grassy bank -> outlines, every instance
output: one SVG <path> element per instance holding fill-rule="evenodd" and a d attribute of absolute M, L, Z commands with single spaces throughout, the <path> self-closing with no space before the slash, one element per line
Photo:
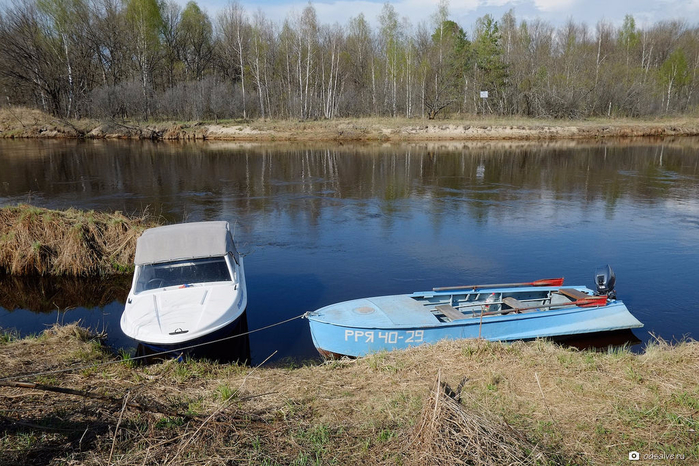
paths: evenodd
<path fill-rule="evenodd" d="M 95 364 L 65 373 L 24 376 L 21 380 L 89 392 L 101 399 L 0 385 L 0 463 L 58 464 L 62 462 L 89 464 L 153 464 L 456 464 L 457 459 L 475 464 L 626 464 L 630 450 L 650 454 L 684 456 L 684 465 L 699 461 L 697 436 L 699 409 L 699 343 L 691 342 L 670 346 L 662 342 L 650 346 L 639 356 L 624 350 L 596 353 L 562 348 L 543 341 L 507 345 L 474 341 L 447 342 L 400 352 L 382 353 L 354 361 L 343 361 L 299 367 L 251 368 L 191 361 L 183 363 L 170 361 L 144 367 L 126 363 L 96 365 L 115 361 L 87 331 L 71 325 L 54 329 L 36 337 L 18 341 L 8 334 L 3 338 L 0 374 L 13 375 Z"/>
<path fill-rule="evenodd" d="M 120 212 L 108 213 L 70 209 L 63 211 L 52 210 L 25 205 L 0 208 L 0 274 L 27 275 L 89 276 L 118 274 L 132 272 L 136 241 L 144 229 L 155 226 L 156 222 L 147 215 L 136 217 L 127 216 Z"/>
<path fill-rule="evenodd" d="M 380 117 L 374 118 L 354 118 L 312 121 L 283 120 L 223 121 L 200 121 L 184 122 L 164 121 L 142 122 L 123 120 L 68 120 L 58 119 L 37 110 L 5 107 L 0 109 L 0 138 L 116 138 L 170 140 L 199 140 L 270 141 L 418 141 L 461 140 L 532 140 L 577 139 L 659 136 L 699 136 L 699 120 L 691 117 L 672 117 L 653 119 L 616 119 L 548 120 L 514 117 L 459 116 L 447 119 L 437 120 Z"/>

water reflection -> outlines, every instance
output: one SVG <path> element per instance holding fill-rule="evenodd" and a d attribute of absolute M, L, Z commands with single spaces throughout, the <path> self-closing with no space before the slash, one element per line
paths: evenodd
<path fill-rule="evenodd" d="M 28 310 L 35 313 L 51 313 L 59 311 L 64 312 L 78 306 L 89 308 L 100 308 L 114 302 L 124 305 L 131 283 L 131 276 L 123 276 L 103 278 L 45 277 L 28 277 L 6 276 L 0 274 L 0 306 L 8 311 L 21 310 Z"/>
<path fill-rule="evenodd" d="M 617 273 L 619 296 L 646 327 L 636 334 L 645 342 L 648 330 L 668 339 L 699 335 L 699 319 L 691 304 L 699 300 L 695 279 L 699 270 L 699 138 L 590 142 L 481 144 L 467 143 L 394 145 L 176 144 L 129 141 L 0 141 L 0 205 L 29 201 L 44 207 L 136 212 L 148 209 L 168 221 L 227 220 L 234 226 L 237 241 L 246 257 L 249 296 L 248 319 L 251 329 L 263 327 L 337 301 L 361 297 L 403 293 L 468 282 L 529 281 L 563 274 L 570 285 L 592 285 L 592 271 L 601 264 L 610 263 Z M 251 337 L 252 362 L 259 362 L 278 349 L 278 357 L 315 358 L 306 321 L 297 320 Z M 8 282 L 0 304 L 5 309 L 52 309 L 56 300 L 48 283 L 24 292 L 25 285 Z M 81 305 L 99 312 L 82 311 L 76 315 L 106 321 L 115 346 L 130 344 L 119 336 L 118 320 L 123 304 L 96 285 L 102 297 Z M 61 308 L 82 304 L 72 300 L 92 285 L 75 285 L 74 296 L 58 303 Z M 23 326 L 19 318 L 0 313 L 0 326 Z"/>
<path fill-rule="evenodd" d="M 221 208 L 250 213 L 278 209 L 280 194 L 301 201 L 282 205 L 293 215 L 308 213 L 312 222 L 322 207 L 331 199 L 375 200 L 391 204 L 406 199 L 421 199 L 438 212 L 460 206 L 462 212 L 481 220 L 490 212 L 505 212 L 512 201 L 533 200 L 540 202 L 573 200 L 588 205 L 602 199 L 609 214 L 613 213 L 622 197 L 654 204 L 666 199 L 690 198 L 698 195 L 696 146 L 645 144 L 604 146 L 594 145 L 489 145 L 340 146 L 329 148 L 216 144 L 176 144 L 143 142 L 63 141 L 29 141 L 19 151 L 14 141 L 1 141 L 0 146 L 0 191 L 3 203 L 37 200 L 44 204 L 59 207 L 78 203 L 97 208 L 116 208 L 132 211 L 151 206 L 168 217 L 180 219 L 186 216 L 205 217 L 218 214 Z M 189 200 L 193 205 L 183 205 L 172 198 Z"/>

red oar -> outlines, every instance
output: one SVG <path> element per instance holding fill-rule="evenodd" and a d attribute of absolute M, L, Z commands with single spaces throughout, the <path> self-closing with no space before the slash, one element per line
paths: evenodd
<path fill-rule="evenodd" d="M 584 298 L 578 299 L 573 303 L 580 307 L 588 307 L 603 306 L 607 304 L 607 298 L 606 294 L 601 296 L 591 296 Z"/>
<path fill-rule="evenodd" d="M 510 283 L 500 284 L 471 285 L 463 286 L 439 287 L 433 288 L 433 291 L 443 291 L 467 289 L 497 288 L 506 287 L 535 286 L 559 287 L 563 285 L 564 278 L 557 278 L 553 279 L 542 279 L 531 282 Z"/>

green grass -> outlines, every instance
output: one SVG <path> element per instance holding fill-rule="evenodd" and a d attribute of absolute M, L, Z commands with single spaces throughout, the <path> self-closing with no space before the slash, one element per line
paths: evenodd
<path fill-rule="evenodd" d="M 226 402 L 238 395 L 237 391 L 232 389 L 228 385 L 222 384 L 217 387 L 216 391 L 217 397 L 221 402 Z"/>
<path fill-rule="evenodd" d="M 137 360 L 133 359 L 133 355 L 131 351 L 123 348 L 118 349 L 118 355 L 124 366 L 131 368 L 135 368 L 138 364 Z"/>
<path fill-rule="evenodd" d="M 155 429 L 177 429 L 185 424 L 185 419 L 182 417 L 173 417 L 167 416 L 158 420 L 155 425 Z"/>
<path fill-rule="evenodd" d="M 13 342 L 21 339 L 18 331 L 14 329 L 10 329 L 8 330 L 4 330 L 0 331 L 0 344 L 5 344 Z"/>

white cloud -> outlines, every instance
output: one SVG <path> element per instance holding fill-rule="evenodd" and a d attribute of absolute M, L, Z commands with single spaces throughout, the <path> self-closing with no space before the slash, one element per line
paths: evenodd
<path fill-rule="evenodd" d="M 534 3 L 537 9 L 543 12 L 549 12 L 564 11 L 568 10 L 576 4 L 579 0 L 534 0 Z"/>
<path fill-rule="evenodd" d="M 508 6 L 512 8 L 516 7 L 517 4 L 521 2 L 517 1 L 509 0 L 486 0 L 483 2 L 483 6 L 488 6 L 499 7 Z"/>
<path fill-rule="evenodd" d="M 337 0 L 333 1 L 316 1 L 310 2 L 316 11 L 318 21 L 322 24 L 335 24 L 346 25 L 350 19 L 362 13 L 371 26 L 376 27 L 384 2 L 367 0 Z M 262 2 L 251 0 L 242 0 L 241 3 L 250 17 L 258 10 L 262 10 L 266 17 L 276 23 L 281 25 L 285 19 L 301 12 L 309 3 L 305 0 L 278 1 Z M 414 25 L 424 22 L 430 24 L 433 15 L 437 10 L 439 0 L 402 0 L 390 2 L 394 7 L 400 19 L 406 18 Z M 483 4 L 484 0 L 452 0 L 449 6 L 450 17 L 458 22 L 462 18 Z M 205 9 L 211 18 L 215 19 L 219 12 L 229 4 L 228 0 L 197 0 L 198 4 Z M 487 2 L 508 3 L 512 0 L 485 0 Z M 183 7 L 188 0 L 177 0 Z"/>

